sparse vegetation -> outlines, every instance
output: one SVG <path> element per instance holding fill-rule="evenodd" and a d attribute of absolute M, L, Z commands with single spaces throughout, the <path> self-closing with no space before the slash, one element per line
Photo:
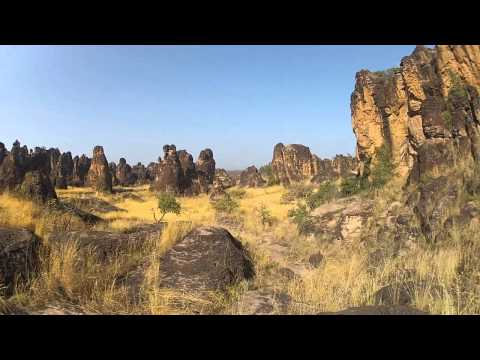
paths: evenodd
<path fill-rule="evenodd" d="M 335 198 L 338 194 L 336 184 L 331 181 L 326 181 L 319 185 L 318 189 L 316 191 L 309 194 L 306 199 L 306 203 L 311 210 L 315 209 L 321 205 Z"/>
<path fill-rule="evenodd" d="M 177 202 L 176 197 L 172 194 L 163 192 L 158 195 L 158 209 L 160 210 L 161 216 L 157 221 L 154 211 L 154 219 L 158 222 L 162 222 L 166 214 L 170 213 L 174 214 L 179 215 L 181 211 L 181 204 Z"/>
<path fill-rule="evenodd" d="M 310 214 L 310 212 L 307 208 L 307 206 L 299 203 L 295 209 L 291 209 L 288 213 L 288 217 L 291 218 L 292 222 L 296 224 L 299 235 L 306 235 L 312 233 L 314 230 L 314 222 L 313 218 Z"/>
<path fill-rule="evenodd" d="M 231 214 L 237 209 L 238 209 L 239 205 L 237 201 L 231 196 L 228 194 L 225 196 L 217 201 L 212 205 L 213 207 L 218 213 Z"/>

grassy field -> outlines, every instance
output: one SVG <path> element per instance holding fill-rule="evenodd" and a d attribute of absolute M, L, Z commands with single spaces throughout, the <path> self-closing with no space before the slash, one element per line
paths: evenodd
<path fill-rule="evenodd" d="M 392 203 L 401 200 L 401 193 L 388 186 L 374 195 L 375 216 L 363 230 L 363 241 L 352 243 L 338 243 L 317 235 L 300 235 L 287 215 L 300 199 L 286 205 L 281 199 L 287 190 L 279 185 L 260 189 L 229 190 L 239 203 L 239 207 L 229 217 L 229 223 L 219 216 L 206 195 L 190 198 L 178 198 L 183 210 L 179 215 L 168 214 L 164 220 L 169 224 L 160 239 L 154 239 L 133 252 L 100 265 L 93 255 L 79 268 L 79 251 L 74 244 L 66 244 L 59 251 L 43 254 L 40 275 L 24 286 L 19 286 L 15 295 L 9 299 L 2 299 L 0 304 L 17 304 L 33 309 L 52 304 L 67 305 L 88 313 L 154 314 L 209 313 L 243 314 L 242 299 L 256 289 L 266 289 L 275 294 L 287 294 L 291 300 L 287 308 L 281 312 L 291 314 L 312 314 L 324 311 L 337 311 L 350 307 L 374 303 L 374 293 L 385 286 L 391 286 L 396 295 L 405 290 L 411 298 L 412 306 L 436 314 L 480 314 L 480 260 L 475 254 L 480 253 L 480 241 L 477 226 L 455 227 L 451 230 L 449 239 L 441 244 L 428 244 L 421 238 L 416 239 L 410 250 L 400 256 L 383 256 L 380 261 L 372 262 L 371 253 L 376 249 L 383 249 L 387 255 L 395 242 L 389 238 L 377 236 L 381 216 Z M 183 294 L 158 288 L 158 258 L 170 247 L 196 225 L 216 225 L 226 227 L 248 248 L 255 262 L 257 276 L 252 282 L 240 284 L 232 289 L 228 295 L 214 294 L 211 300 L 200 299 L 191 294 Z M 137 187 L 111 195 L 95 195 L 122 210 L 96 214 L 109 222 L 95 227 L 100 230 L 122 231 L 139 224 L 153 223 L 157 197 L 145 187 Z M 63 226 L 61 215 L 5 194 L 0 196 L 0 226 L 30 229 L 47 241 L 49 233 Z M 136 297 L 131 297 L 127 286 L 118 281 L 120 274 L 142 268 L 144 275 Z M 91 190 L 76 188 L 58 191 L 59 198 L 63 200 L 95 196 Z M 319 251 L 325 256 L 320 267 L 314 268 L 308 266 L 308 256 Z M 278 273 L 282 267 L 298 268 L 301 277 L 286 279 Z M 271 224 L 262 224 L 260 213 L 262 208 L 267 209 L 272 218 Z M 76 229 L 83 226 L 70 221 L 67 225 Z M 284 252 L 277 252 L 276 244 L 282 244 Z M 125 192 L 136 196 L 124 196 Z"/>

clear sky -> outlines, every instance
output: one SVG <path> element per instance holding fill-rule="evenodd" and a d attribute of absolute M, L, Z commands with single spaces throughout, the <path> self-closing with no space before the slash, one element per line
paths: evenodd
<path fill-rule="evenodd" d="M 250 165 L 260 166 L 271 161 L 274 145 L 279 142 L 304 144 L 322 158 L 354 152 L 355 140 L 351 127 L 350 96 L 354 87 L 355 73 L 361 69 L 381 70 L 399 65 L 401 58 L 410 54 L 415 46 L 255 46 L 0 46 L 0 139 L 9 149 L 15 139 L 28 146 L 58 147 L 63 151 L 72 151 L 73 155 L 85 153 L 90 156 L 94 145 L 104 145 L 108 160 L 117 162 L 123 156 L 133 165 L 139 161 L 147 164 L 161 156 L 163 144 L 175 144 L 178 149 L 187 149 L 196 159 L 200 150 L 208 147 L 213 149 L 218 168 L 242 169 Z"/>

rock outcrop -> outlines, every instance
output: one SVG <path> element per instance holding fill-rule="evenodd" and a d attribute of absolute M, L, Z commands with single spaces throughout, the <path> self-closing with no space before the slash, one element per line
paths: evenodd
<path fill-rule="evenodd" d="M 208 192 L 210 185 L 212 186 L 215 175 L 215 165 L 216 167 L 215 161 L 213 157 L 213 151 L 210 149 L 206 149 L 201 151 L 197 160 L 196 164 L 196 168 L 199 186 L 200 186 L 200 192 L 204 193 Z"/>
<path fill-rule="evenodd" d="M 149 174 L 148 170 L 143 164 L 139 162 L 137 165 L 132 166 L 132 172 L 134 175 L 136 179 L 136 184 L 139 185 L 144 185 L 150 182 L 152 179 Z"/>
<path fill-rule="evenodd" d="M 266 185 L 266 181 L 263 178 L 258 170 L 255 166 L 250 166 L 244 171 L 240 174 L 240 177 L 238 185 L 241 187 L 261 187 Z"/>
<path fill-rule="evenodd" d="M 19 142 L 15 141 L 10 152 L 7 152 L 3 146 L 2 155 L 2 161 L 0 165 L 0 192 L 6 191 L 18 194 L 32 200 L 45 202 L 51 199 L 56 199 L 57 197 L 49 176 L 50 168 L 48 152 L 44 149 L 40 148 L 36 148 L 34 152 L 29 150 L 26 146 L 21 147 Z"/>
<path fill-rule="evenodd" d="M 75 186 L 80 187 L 84 186 L 86 182 L 86 178 L 91 164 L 91 159 L 84 154 L 83 153 L 81 157 L 75 156 L 73 160 L 74 167 L 73 168 L 73 174 L 72 185 Z"/>
<path fill-rule="evenodd" d="M 0 293 L 4 292 L 9 296 L 13 290 L 16 281 L 27 280 L 34 272 L 38 264 L 38 250 L 40 246 L 40 241 L 31 231 L 25 230 L 17 230 L 0 228 L 0 283 L 6 289 L 0 289 Z"/>
<path fill-rule="evenodd" d="M 118 185 L 123 186 L 130 186 L 134 185 L 137 179 L 136 175 L 133 172 L 131 166 L 127 163 L 125 158 L 121 158 L 119 161 L 118 165 L 116 167 L 116 178 L 118 182 Z"/>
<path fill-rule="evenodd" d="M 110 172 L 109 165 L 102 146 L 96 146 L 93 151 L 93 155 L 90 167 L 87 176 L 87 185 L 93 187 L 97 191 L 101 192 L 112 193 L 112 177 Z"/>
<path fill-rule="evenodd" d="M 478 94 L 480 83 L 480 45 L 440 45 L 432 49 L 422 46 L 417 46 L 413 53 L 401 60 L 400 67 L 381 72 L 372 72 L 364 70 L 357 73 L 355 89 L 351 98 L 352 125 L 357 141 L 358 175 L 368 175 L 369 168 L 375 164 L 379 150 L 383 148 L 387 150 L 398 174 L 406 180 L 416 182 L 425 172 L 441 173 L 463 159 L 471 157 L 478 161 L 480 153 L 480 99 Z"/>
<path fill-rule="evenodd" d="M 67 153 L 62 153 L 60 157 L 56 166 L 55 173 L 55 187 L 59 189 L 67 189 L 68 185 L 71 185 L 73 180 L 74 163 L 70 152 L 65 152 Z"/>
<path fill-rule="evenodd" d="M 235 182 L 233 178 L 229 176 L 229 175 L 226 170 L 222 169 L 216 169 L 215 172 L 214 185 L 216 181 L 217 182 L 221 184 L 223 189 L 227 189 L 231 187 L 235 186 Z"/>
<path fill-rule="evenodd" d="M 208 193 L 212 187 L 215 173 L 215 161 L 213 157 L 213 152 L 209 149 L 203 150 L 200 154 L 198 161 L 194 163 L 192 155 L 185 150 L 176 151 L 175 145 L 164 145 L 164 157 L 159 159 L 159 163 L 155 164 L 150 164 L 147 169 L 146 177 L 153 177 L 153 181 L 150 188 L 154 191 L 168 191 L 180 195 L 190 196 L 202 193 Z"/>
<path fill-rule="evenodd" d="M 317 156 L 311 153 L 310 149 L 303 145 L 297 144 L 284 145 L 280 143 L 275 146 L 271 165 L 273 178 L 277 182 L 284 185 L 289 185 L 296 182 L 309 181 L 317 183 L 327 180 L 332 180 L 351 175 L 356 166 L 356 160 L 350 156 L 338 155 L 333 159 L 321 159 Z"/>
<path fill-rule="evenodd" d="M 182 174 L 182 170 L 175 145 L 166 145 L 163 147 L 164 155 L 163 159 L 159 159 L 159 163 L 156 164 L 154 181 L 151 185 L 151 189 L 155 191 L 170 192 L 176 194 L 180 194 L 180 183 Z"/>
<path fill-rule="evenodd" d="M 254 274 L 253 264 L 247 252 L 239 241 L 232 236 L 226 229 L 214 227 L 200 227 L 192 231 L 165 254 L 160 260 L 160 286 L 170 288 L 197 293 L 207 291 L 226 290 L 228 286 L 232 285 L 242 280 L 252 278 Z"/>
<path fill-rule="evenodd" d="M 181 150 L 178 152 L 178 156 L 181 168 L 180 180 L 179 187 L 181 192 L 185 195 L 195 195 L 200 192 L 200 188 L 198 184 L 198 177 L 195 164 L 193 160 L 193 156 L 185 150 Z"/>

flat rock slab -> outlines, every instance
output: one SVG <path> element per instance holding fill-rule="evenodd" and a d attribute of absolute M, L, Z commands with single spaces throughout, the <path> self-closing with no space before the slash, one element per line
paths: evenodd
<path fill-rule="evenodd" d="M 134 229 L 127 233 L 122 233 L 99 231 L 75 231 L 52 234 L 49 239 L 50 246 L 56 246 L 68 243 L 75 243 L 80 249 L 93 248 L 101 260 L 106 260 L 116 253 L 140 247 L 147 241 L 155 237 L 159 238 L 164 228 L 164 224 L 157 224 L 141 226 Z"/>
<path fill-rule="evenodd" d="M 160 286 L 190 292 L 197 292 L 223 290 L 239 281 L 252 278 L 254 274 L 253 264 L 247 252 L 239 241 L 232 236 L 226 229 L 217 227 L 201 227 L 193 230 L 188 235 L 173 246 L 160 260 Z"/>

